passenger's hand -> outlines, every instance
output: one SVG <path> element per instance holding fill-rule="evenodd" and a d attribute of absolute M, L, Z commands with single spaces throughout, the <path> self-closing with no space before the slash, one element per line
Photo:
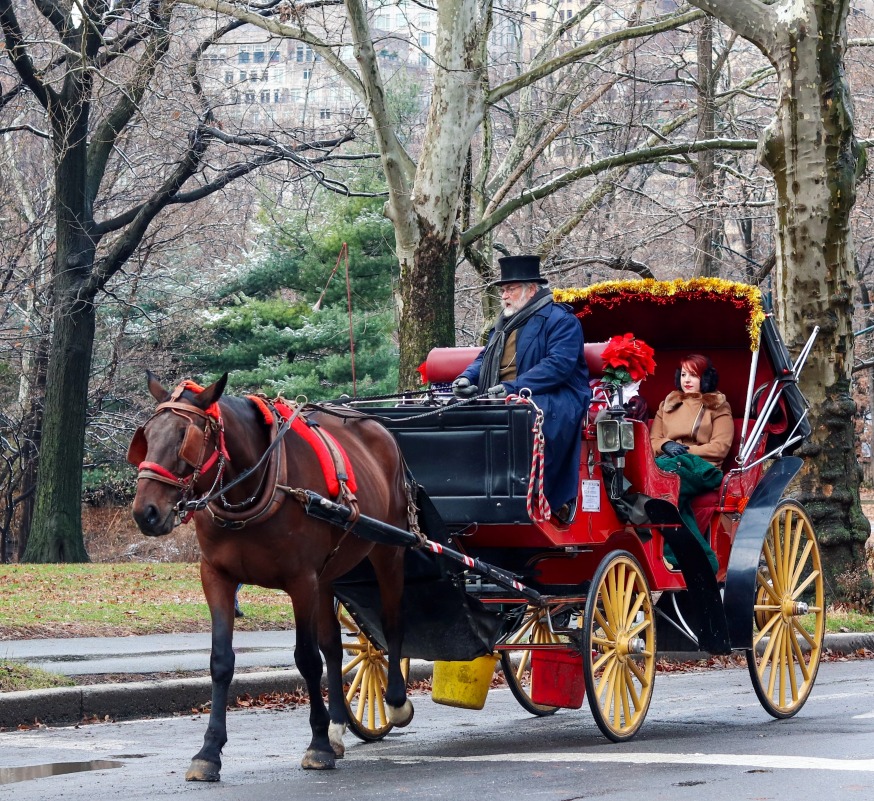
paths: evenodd
<path fill-rule="evenodd" d="M 491 398 L 504 398 L 508 395 L 506 389 L 503 384 L 498 384 L 488 388 L 487 395 Z"/>
<path fill-rule="evenodd" d="M 461 398 L 469 398 L 475 396 L 479 391 L 477 386 L 472 384 L 468 378 L 464 377 L 458 377 L 452 384 L 452 391 L 455 396 Z"/>
<path fill-rule="evenodd" d="M 671 441 L 669 440 L 664 443 L 661 448 L 663 453 L 671 457 L 676 457 L 681 455 L 687 453 L 689 449 L 688 446 L 682 444 L 675 441 Z"/>

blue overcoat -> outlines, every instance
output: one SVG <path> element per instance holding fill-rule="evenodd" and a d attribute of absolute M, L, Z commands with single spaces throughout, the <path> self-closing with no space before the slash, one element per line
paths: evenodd
<path fill-rule="evenodd" d="M 588 407 L 591 393 L 583 347 L 584 339 L 581 323 L 564 305 L 552 303 L 537 311 L 517 332 L 517 379 L 503 382 L 508 394 L 517 394 L 523 387 L 531 390 L 533 401 L 544 411 L 545 465 L 545 493 L 552 509 L 557 510 L 565 503 L 577 498 L 583 417 Z M 467 378 L 483 392 L 488 388 L 480 381 L 483 351 L 461 375 Z"/>

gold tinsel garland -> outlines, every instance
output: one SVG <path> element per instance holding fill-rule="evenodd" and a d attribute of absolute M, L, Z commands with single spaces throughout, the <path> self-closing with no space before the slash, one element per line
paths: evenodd
<path fill-rule="evenodd" d="M 633 295 L 647 294 L 657 298 L 684 297 L 711 293 L 723 295 L 737 307 L 746 309 L 748 314 L 747 329 L 753 350 L 758 347 L 761 326 L 765 316 L 760 289 L 754 286 L 717 278 L 694 278 L 663 281 L 644 279 L 600 282 L 584 288 L 554 289 L 553 296 L 556 302 L 567 303 L 578 303 L 585 300 L 595 304 L 600 298 L 606 301 L 614 300 L 626 294 Z"/>

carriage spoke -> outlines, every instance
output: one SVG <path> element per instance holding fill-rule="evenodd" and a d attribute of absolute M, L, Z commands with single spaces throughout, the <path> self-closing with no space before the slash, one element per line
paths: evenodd
<path fill-rule="evenodd" d="M 757 573 L 757 585 L 764 590 L 779 607 L 781 600 L 776 590 L 770 583 L 765 575 L 761 571 Z"/>
<path fill-rule="evenodd" d="M 603 616 L 601 609 L 595 608 L 594 615 L 595 619 L 604 632 L 606 636 L 615 639 L 615 628 L 611 626 Z"/>
<path fill-rule="evenodd" d="M 808 540 L 802 553 L 796 564 L 795 570 L 792 576 L 790 587 L 796 587 L 801 576 L 808 564 L 814 545 L 813 540 Z"/>

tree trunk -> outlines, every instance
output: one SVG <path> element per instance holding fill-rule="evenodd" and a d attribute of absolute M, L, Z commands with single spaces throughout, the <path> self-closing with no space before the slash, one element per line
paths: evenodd
<path fill-rule="evenodd" d="M 55 109 L 52 118 L 54 145 L 57 248 L 55 258 L 53 288 L 53 330 L 49 353 L 38 484 L 33 523 L 23 557 L 24 562 L 88 562 L 81 523 L 82 466 L 88 393 L 96 314 L 92 298 L 79 295 L 94 266 L 95 247 L 90 236 L 93 197 L 88 193 L 87 148 L 89 79 L 84 75 L 81 80 L 68 82 L 78 97 Z M 67 421 L 82 421 L 80 425 L 70 426 Z"/>
<path fill-rule="evenodd" d="M 399 389 L 415 388 L 421 383 L 415 368 L 426 358 L 430 348 L 454 345 L 454 292 L 455 264 L 459 246 L 457 225 L 463 179 L 471 141 L 484 115 L 484 51 L 488 22 L 476 0 L 448 0 L 437 4 L 438 21 L 435 51 L 435 73 L 430 107 L 422 149 L 411 194 L 390 188 L 389 216 L 395 224 L 398 253 L 401 265 L 400 288 Z M 408 249 L 407 242 L 415 242 L 415 247 Z"/>
<path fill-rule="evenodd" d="M 416 369 L 426 358 L 431 348 L 453 346 L 455 342 L 454 319 L 454 292 L 457 245 L 454 241 L 446 242 L 432 231 L 427 231 L 424 221 L 421 225 L 421 236 L 411 265 L 407 262 L 401 264 L 401 294 L 403 314 L 399 337 L 400 362 L 399 367 L 399 390 L 419 388 L 421 381 Z"/>
<path fill-rule="evenodd" d="M 706 149 L 697 155 L 696 185 L 698 199 L 703 207 L 695 222 L 695 275 L 713 277 L 719 275 L 718 262 L 715 256 L 715 242 L 718 230 L 718 215 L 713 205 L 716 195 L 716 151 Z M 698 81 L 698 127 L 696 138 L 700 140 L 709 140 L 715 138 L 715 121 L 716 115 L 714 97 L 713 40 L 714 19 L 708 15 L 701 21 L 697 39 Z"/>
<path fill-rule="evenodd" d="M 809 2 L 806 9 L 796 9 L 799 18 L 781 17 L 775 36 L 777 52 L 771 53 L 781 89 L 776 118 L 763 139 L 762 158 L 774 173 L 777 189 L 777 320 L 782 325 L 789 350 L 797 355 L 815 324 L 821 330 L 802 377 L 801 386 L 811 406 L 812 436 L 800 452 L 807 457 L 800 479 L 798 497 L 809 510 L 823 553 L 825 571 L 831 593 L 841 594 L 839 575 L 864 563 L 864 543 L 870 527 L 862 512 L 859 497 L 861 474 L 855 453 L 853 417 L 856 409 L 849 390 L 853 353 L 852 321 L 854 280 L 852 243 L 849 222 L 861 152 L 854 136 L 852 102 L 842 66 L 846 39 L 844 3 Z"/>
<path fill-rule="evenodd" d="M 48 338 L 44 335 L 40 339 L 31 367 L 32 374 L 28 389 L 29 398 L 27 411 L 22 421 L 21 467 L 22 471 L 20 513 L 18 518 L 17 551 L 16 555 L 19 561 L 23 559 L 32 526 L 34 512 L 38 474 L 39 456 L 41 444 L 46 385 L 46 373 L 48 358 Z"/>

